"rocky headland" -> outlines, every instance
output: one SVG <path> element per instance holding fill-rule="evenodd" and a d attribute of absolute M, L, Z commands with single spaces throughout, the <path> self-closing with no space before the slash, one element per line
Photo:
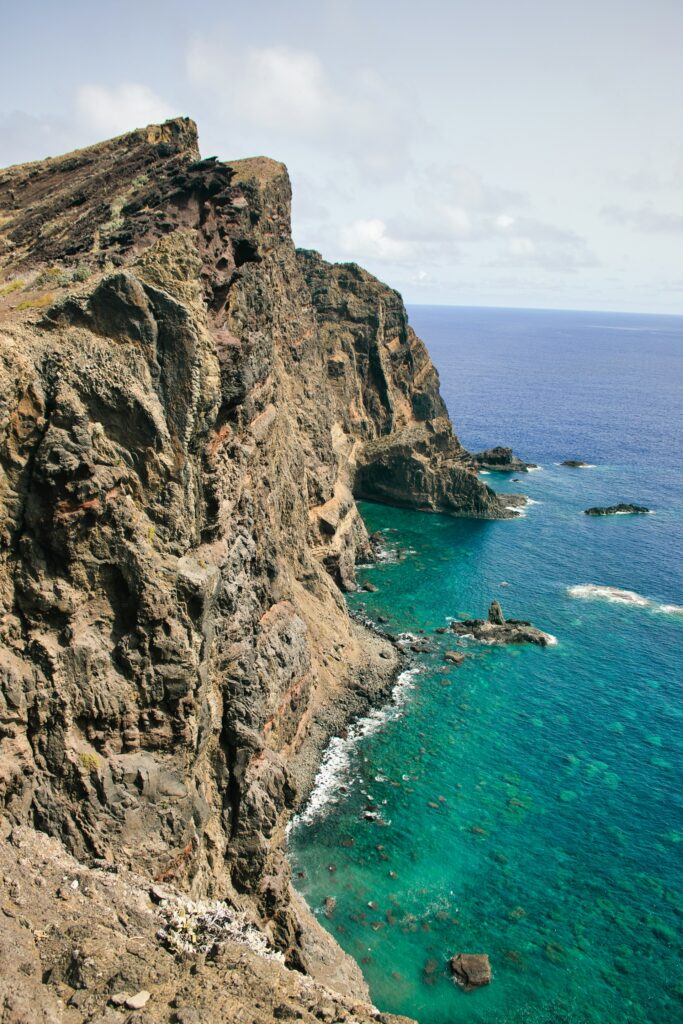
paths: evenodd
<path fill-rule="evenodd" d="M 510 495 L 501 499 L 478 478 L 470 456 L 453 433 L 428 352 L 409 326 L 401 296 L 355 265 L 329 265 L 317 253 L 296 251 L 290 231 L 290 184 L 285 166 L 264 157 L 225 163 L 200 157 L 194 122 L 179 118 L 68 155 L 0 171 L 0 799 L 2 803 L 2 1022 L 151 1022 L 312 1020 L 396 1021 L 372 1008 L 358 968 L 320 927 L 292 890 L 284 847 L 285 825 L 310 788 L 323 745 L 353 717 L 389 692 L 400 663 L 394 644 L 350 618 L 341 592 L 355 588 L 355 564 L 374 555 L 355 502 L 358 497 L 463 516 L 510 518 Z M 176 912 L 196 937 L 181 947 L 168 941 L 168 916 Z M 198 902 L 211 935 L 208 945 L 197 930 Z"/>

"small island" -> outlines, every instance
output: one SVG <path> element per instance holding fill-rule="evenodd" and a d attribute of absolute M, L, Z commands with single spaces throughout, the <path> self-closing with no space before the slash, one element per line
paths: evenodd
<path fill-rule="evenodd" d="M 592 465 L 582 460 L 574 459 L 568 459 L 560 463 L 561 467 L 562 466 L 573 468 L 587 468 Z"/>
<path fill-rule="evenodd" d="M 477 470 L 482 470 L 500 472 L 526 472 L 530 469 L 539 468 L 534 464 L 525 462 L 514 455 L 511 448 L 501 446 L 497 446 L 472 455 L 472 459 Z"/>
<path fill-rule="evenodd" d="M 487 619 L 464 620 L 452 621 L 450 629 L 460 636 L 471 636 L 476 640 L 491 644 L 510 644 L 529 643 L 544 647 L 556 643 L 555 638 L 535 627 L 525 620 L 505 619 L 501 606 L 497 600 L 493 600 L 489 608 Z"/>
<path fill-rule="evenodd" d="M 584 510 L 584 514 L 592 516 L 621 515 L 632 514 L 647 514 L 651 512 L 650 508 L 633 504 L 621 503 L 613 506 L 602 507 L 596 506 Z"/>

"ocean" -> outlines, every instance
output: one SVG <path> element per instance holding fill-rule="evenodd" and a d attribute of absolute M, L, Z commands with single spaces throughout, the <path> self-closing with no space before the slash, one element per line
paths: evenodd
<path fill-rule="evenodd" d="M 496 490 L 526 493 L 532 500 L 520 519 L 502 522 L 468 521 L 363 503 L 361 510 L 370 531 L 383 530 L 388 558 L 358 574 L 379 589 L 349 595 L 349 606 L 393 632 L 427 638 L 431 651 L 413 655 L 389 706 L 374 712 L 331 743 L 310 802 L 291 828 L 289 844 L 296 884 L 320 920 L 361 966 L 376 1006 L 432 1024 L 670 1024 L 683 1020 L 681 937 L 683 874 L 683 317 L 418 306 L 409 309 L 412 324 L 429 348 L 457 434 L 471 451 L 502 443 L 541 468 L 528 474 L 484 476 Z M 527 619 L 558 639 L 551 648 L 488 647 L 433 632 L 454 617 L 483 617 L 494 597 L 508 616 Z M 489 954 L 494 977 L 490 986 L 465 994 L 452 983 L 447 958 L 460 952 Z M 593 518 L 582 509 L 622 501 L 645 505 L 655 514 Z M 445 649 L 464 650 L 469 656 L 458 668 L 443 661 Z M 592 468 L 571 469 L 558 464 L 570 458 L 585 460 Z"/>

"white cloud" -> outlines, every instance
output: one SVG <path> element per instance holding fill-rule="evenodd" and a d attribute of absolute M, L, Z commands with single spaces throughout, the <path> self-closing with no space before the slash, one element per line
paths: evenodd
<path fill-rule="evenodd" d="M 656 210 L 650 205 L 634 209 L 629 209 L 616 205 L 604 206 L 601 212 L 604 219 L 613 224 L 622 225 L 647 234 L 669 234 L 678 235 L 683 234 L 683 214 L 676 212 Z"/>
<path fill-rule="evenodd" d="M 281 46 L 259 49 L 248 48 L 239 53 L 231 53 L 206 37 L 197 36 L 191 42 L 187 57 L 187 68 L 190 81 L 198 87 L 222 90 L 237 117 L 254 125 L 278 131 L 286 130 L 305 135 L 319 131 L 324 125 L 326 113 L 335 100 L 330 94 L 321 60 L 314 54 Z"/>
<path fill-rule="evenodd" d="M 241 46 L 236 39 L 198 34 L 190 42 L 185 63 L 189 81 L 204 98 L 210 99 L 220 121 L 222 131 L 233 147 L 275 149 L 286 158 L 301 145 L 311 147 L 318 162 L 322 153 L 335 159 L 338 165 L 350 160 L 366 177 L 400 177 L 410 161 L 410 151 L 424 126 L 416 109 L 411 109 L 409 122 L 399 98 L 374 69 L 361 66 L 338 70 L 336 79 L 315 51 L 287 46 L 255 47 Z"/>
<path fill-rule="evenodd" d="M 84 128 L 102 137 L 109 137 L 164 120 L 173 116 L 175 112 L 147 86 L 139 83 L 123 83 L 112 88 L 91 84 L 82 85 L 77 91 L 75 104 L 77 118 Z"/>
<path fill-rule="evenodd" d="M 16 110 L 0 116 L 0 166 L 40 159 L 52 155 L 57 155 L 74 147 L 73 125 L 67 118 L 47 115 L 34 116 L 22 111 Z"/>
<path fill-rule="evenodd" d="M 510 253 L 514 256 L 519 256 L 528 257 L 533 256 L 536 252 L 536 247 L 531 239 L 527 237 L 515 237 L 510 239 L 508 245 Z"/>
<path fill-rule="evenodd" d="M 395 262 L 400 262 L 410 257 L 411 248 L 407 242 L 393 238 L 387 233 L 387 225 L 380 219 L 358 219 L 348 225 L 342 227 L 340 231 L 340 243 L 342 251 L 355 260 L 363 259 Z"/>

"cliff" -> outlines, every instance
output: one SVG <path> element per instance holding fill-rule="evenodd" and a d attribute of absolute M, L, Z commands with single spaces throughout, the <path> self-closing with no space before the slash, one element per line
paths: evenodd
<path fill-rule="evenodd" d="M 35 962 L 44 964 L 34 980 L 44 1020 L 121 1020 L 120 1010 L 103 1009 L 116 986 L 140 983 L 131 953 L 86 977 L 74 970 L 71 932 L 39 954 L 47 921 L 59 918 L 54 892 L 41 891 L 20 854 L 27 844 L 49 863 L 81 865 L 80 905 L 69 909 L 76 935 L 101 925 L 102 876 L 114 869 L 144 920 L 113 924 L 102 949 L 140 932 L 158 977 L 164 975 L 144 880 L 156 879 L 193 898 L 219 899 L 254 923 L 294 972 L 292 1000 L 303 1007 L 300 985 L 324 980 L 339 1015 L 367 994 L 357 969 L 324 934 L 292 893 L 283 848 L 285 822 L 309 788 L 322 745 L 345 721 L 387 692 L 398 666 L 394 646 L 350 619 L 340 590 L 354 587 L 354 565 L 372 555 L 355 497 L 482 517 L 507 517 L 501 502 L 476 476 L 452 430 L 426 349 L 409 327 L 400 296 L 354 265 L 329 266 L 316 253 L 295 251 L 290 233 L 290 185 L 284 165 L 262 158 L 225 164 L 200 158 L 194 123 L 177 119 L 59 158 L 0 171 L 0 793 L 5 834 L 6 881 L 34 894 L 24 912 L 27 970 L 3 981 L 11 1005 L 20 1006 Z M 189 967 L 153 993 L 144 1020 L 195 1020 L 168 1008 L 189 977 Z M 272 1019 L 266 958 L 261 1020 Z M 198 988 L 222 987 L 212 961 Z M 355 1010 L 357 1020 L 375 1019 L 368 1005 Z M 35 1019 L 10 1010 L 1 1020 Z"/>

